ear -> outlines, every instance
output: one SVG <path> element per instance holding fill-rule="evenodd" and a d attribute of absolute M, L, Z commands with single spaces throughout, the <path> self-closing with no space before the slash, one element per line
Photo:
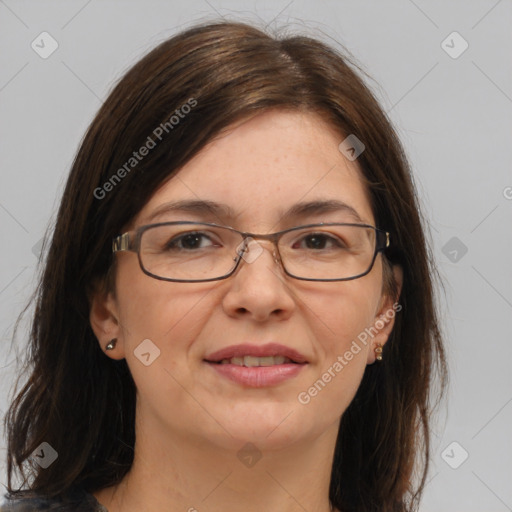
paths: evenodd
<path fill-rule="evenodd" d="M 104 290 L 102 286 L 95 286 L 93 292 L 89 295 L 90 311 L 90 321 L 91 327 L 96 336 L 102 351 L 109 357 L 116 360 L 122 359 L 125 357 L 121 326 L 119 322 L 118 304 L 113 292 Z M 113 338 L 117 338 L 114 349 L 106 351 L 106 346 Z"/>
<path fill-rule="evenodd" d="M 367 360 L 367 364 L 373 364 L 376 360 L 376 354 L 375 350 L 380 344 L 383 349 L 383 357 L 385 360 L 385 351 L 384 347 L 392 331 L 395 321 L 395 316 L 402 310 L 402 305 L 398 303 L 403 283 L 403 271 L 400 265 L 394 265 L 392 268 L 393 277 L 395 284 L 395 289 L 393 293 L 386 292 L 382 295 L 374 320 L 374 325 L 367 330 L 372 334 L 371 344 L 371 348 L 368 352 Z"/>

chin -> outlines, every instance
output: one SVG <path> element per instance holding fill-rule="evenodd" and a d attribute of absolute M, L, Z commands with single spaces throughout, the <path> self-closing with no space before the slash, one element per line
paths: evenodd
<path fill-rule="evenodd" d="M 247 404 L 247 407 L 237 407 L 226 413 L 211 411 L 212 415 L 227 429 L 217 430 L 216 434 L 210 440 L 224 448 L 238 450 L 247 443 L 252 443 L 262 450 L 273 450 L 282 449 L 306 438 L 309 429 L 308 424 L 299 414 L 299 410 L 291 404 L 288 408 L 281 403 L 274 403 L 267 406 L 263 405 L 258 406 Z"/>

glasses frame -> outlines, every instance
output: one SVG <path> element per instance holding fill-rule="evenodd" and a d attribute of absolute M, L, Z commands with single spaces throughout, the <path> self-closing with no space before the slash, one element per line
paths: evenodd
<path fill-rule="evenodd" d="M 298 226 L 270 234 L 257 234 L 238 230 L 229 226 L 225 226 L 214 223 L 210 223 L 190 221 L 171 221 L 145 225 L 117 236 L 112 241 L 112 252 L 128 251 L 137 253 L 140 268 L 146 275 L 159 280 L 173 282 L 208 282 L 226 279 L 235 273 L 239 266 L 247 246 L 246 242 L 250 238 L 271 241 L 274 246 L 274 257 L 287 276 L 298 280 L 326 282 L 353 280 L 365 276 L 372 270 L 378 253 L 383 251 L 390 246 L 390 236 L 388 232 L 367 224 L 349 223 L 317 223 Z M 243 248 L 233 260 L 235 264 L 232 270 L 220 277 L 194 280 L 166 278 L 153 274 L 144 268 L 140 252 L 140 244 L 143 233 L 152 228 L 164 225 L 177 225 L 175 224 L 207 226 L 227 229 L 242 236 Z M 278 244 L 281 237 L 290 232 L 312 227 L 335 226 L 355 226 L 373 229 L 375 233 L 375 250 L 369 268 L 364 272 L 355 276 L 345 278 L 323 279 L 300 277 L 288 272 L 281 258 Z"/>

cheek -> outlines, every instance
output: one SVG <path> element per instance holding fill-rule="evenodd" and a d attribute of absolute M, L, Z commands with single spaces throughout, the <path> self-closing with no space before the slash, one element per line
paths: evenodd
<path fill-rule="evenodd" d="M 190 381 L 190 376 L 197 361 L 191 361 L 191 349 L 208 319 L 208 291 L 182 283 L 173 283 L 155 280 L 147 276 L 143 275 L 131 280 L 129 285 L 120 283 L 119 298 L 122 333 L 125 350 L 124 355 L 142 402 L 153 409 L 153 414 L 163 419 L 168 408 L 161 405 L 172 398 L 173 407 L 177 410 L 190 408 L 194 409 L 194 405 L 183 391 L 182 384 Z"/>
<path fill-rule="evenodd" d="M 365 343 L 358 338 L 367 328 L 373 324 L 375 312 L 380 296 L 380 282 L 376 279 L 362 279 L 340 283 L 330 292 L 316 296 L 309 292 L 308 313 L 304 313 L 312 330 L 317 350 L 317 362 L 309 380 L 296 397 L 298 403 L 305 407 L 310 417 L 323 417 L 325 421 L 334 421 L 341 416 L 355 396 L 367 365 L 367 355 L 372 346 L 369 342 Z"/>
<path fill-rule="evenodd" d="M 310 319 L 309 323 L 313 326 L 317 334 L 316 339 L 318 346 L 323 346 L 327 349 L 339 352 L 347 350 L 360 333 L 373 324 L 381 295 L 381 289 L 380 272 L 375 271 L 375 275 L 368 275 L 356 280 L 337 283 L 329 291 L 327 287 L 320 291 L 308 291 L 303 299 L 306 306 L 302 312 Z"/>
<path fill-rule="evenodd" d="M 175 283 L 157 280 L 143 274 L 138 268 L 138 262 L 135 269 L 131 264 L 120 270 L 117 289 L 119 308 L 119 319 L 122 329 L 122 334 L 126 349 L 126 357 L 128 364 L 133 357 L 133 352 L 143 340 L 149 339 L 161 350 L 161 362 L 167 358 L 171 364 L 175 359 L 177 349 L 184 350 L 193 340 L 196 335 L 201 329 L 202 323 L 207 321 L 208 315 L 205 309 L 208 301 L 208 288 L 197 284 L 193 286 L 187 283 Z M 173 358 L 168 357 L 174 352 Z"/>

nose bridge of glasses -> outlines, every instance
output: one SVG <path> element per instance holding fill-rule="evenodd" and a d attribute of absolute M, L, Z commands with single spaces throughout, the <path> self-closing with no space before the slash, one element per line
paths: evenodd
<path fill-rule="evenodd" d="M 271 253 L 275 262 L 279 264 L 280 262 L 280 257 L 277 245 L 277 238 L 275 234 L 270 234 L 266 235 L 264 234 L 242 233 L 243 239 L 241 245 L 243 244 L 242 256 L 244 260 L 251 262 L 255 260 L 262 253 L 265 246 Z"/>

